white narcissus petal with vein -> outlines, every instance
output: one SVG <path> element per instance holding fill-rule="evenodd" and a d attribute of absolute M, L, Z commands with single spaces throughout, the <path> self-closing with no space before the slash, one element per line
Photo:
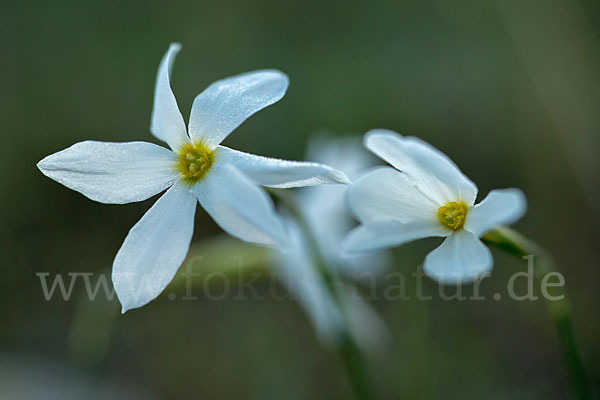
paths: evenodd
<path fill-rule="evenodd" d="M 477 188 L 446 155 L 427 143 L 415 137 L 403 137 L 392 131 L 378 129 L 366 133 L 364 141 L 366 147 L 400 171 L 404 173 L 411 182 L 428 197 L 435 201 L 445 203 L 452 201 L 461 200 L 470 205 L 474 203 L 477 193 Z"/>
<path fill-rule="evenodd" d="M 232 165 L 214 166 L 202 184 L 198 184 L 194 188 L 199 203 L 221 228 L 233 236 L 249 242 L 273 246 L 285 246 L 287 242 L 287 235 L 280 219 L 275 212 L 273 202 L 266 192 L 260 188 Z"/>
<path fill-rule="evenodd" d="M 351 209 L 358 218 L 365 223 L 372 223 L 396 221 L 401 222 L 411 222 L 417 220 L 430 220 L 436 213 L 439 206 L 414 187 L 406 175 L 393 168 L 387 167 L 378 167 L 368 172 L 355 181 L 349 188 L 348 202 Z"/>
<path fill-rule="evenodd" d="M 123 310 L 139 307 L 146 304 L 158 296 L 173 278 L 186 256 L 193 233 L 194 217 L 197 199 L 186 184 L 178 182 L 166 191 L 129 232 L 114 261 L 112 275 L 114 287 L 121 301 Z"/>
<path fill-rule="evenodd" d="M 246 73 L 218 81 L 212 84 L 195 98 L 190 115 L 189 130 L 190 137 L 195 141 L 203 141 L 211 147 L 217 146 L 238 126 L 249 117 L 258 111 L 280 100 L 284 95 L 287 89 L 289 81 L 286 75 L 276 70 L 260 70 Z"/>
<path fill-rule="evenodd" d="M 344 173 L 320 164 L 279 160 L 247 154 L 219 146 L 220 142 L 249 116 L 283 98 L 288 85 L 288 77 L 280 71 L 268 70 L 250 72 L 215 82 L 197 97 L 193 105 L 188 130 L 170 86 L 171 69 L 181 45 L 172 44 L 160 63 L 157 75 L 150 129 L 153 135 L 167 143 L 171 150 L 149 143 L 140 142 L 124 143 L 82 142 L 47 157 L 38 163 L 38 168 L 50 178 L 97 201 L 120 204 L 144 200 L 168 188 L 166 192 L 132 229 L 118 253 L 113 266 L 114 285 L 124 311 L 144 305 L 158 296 L 172 279 L 187 253 L 193 230 L 193 217 L 198 201 L 220 226 L 231 235 L 253 243 L 275 246 L 287 243 L 287 234 L 270 198 L 260 186 L 285 188 L 349 182 Z"/>
<path fill-rule="evenodd" d="M 419 239 L 430 237 L 443 237 L 451 235 L 444 228 L 429 221 L 424 220 L 415 222 L 403 223 L 391 221 L 365 225 L 361 225 L 353 229 L 347 236 L 345 246 L 353 251 L 357 252 L 388 248 L 394 246 L 398 246 Z"/>
<path fill-rule="evenodd" d="M 464 228 L 472 232 L 477 236 L 480 236 L 489 230 L 496 226 L 510 224 L 518 220 L 526 212 L 526 200 L 524 195 L 519 189 L 501 189 L 490 191 L 484 200 L 470 209 Z"/>
<path fill-rule="evenodd" d="M 347 177 L 340 171 L 325 165 L 314 162 L 304 162 L 290 161 L 266 157 L 245 153 L 222 146 L 219 146 L 218 155 L 224 162 L 235 166 L 258 184 L 274 188 L 287 188 L 303 186 L 312 186 L 334 182 L 341 183 L 349 183 Z"/>
<path fill-rule="evenodd" d="M 114 143 L 89 141 L 84 141 L 49 156 L 39 162 L 38 167 L 45 175 L 71 189 L 79 192 L 91 199 L 102 203 L 119 204 L 142 201 L 164 190 L 178 180 L 178 173 L 172 167 L 176 162 L 177 158 L 174 153 L 163 147 L 154 144 L 142 142 Z"/>
<path fill-rule="evenodd" d="M 451 284 L 458 284 L 474 280 L 482 276 L 491 270 L 493 262 L 490 250 L 472 233 L 464 229 L 449 235 L 440 246 L 427 255 L 424 264 L 424 271 L 426 274 L 440 282 Z"/>
<path fill-rule="evenodd" d="M 480 203 L 476 205 L 477 188 L 448 157 L 422 140 L 412 137 L 404 137 L 392 131 L 378 129 L 368 132 L 364 139 L 365 146 L 395 168 L 379 168 L 366 173 L 352 184 L 348 192 L 348 200 L 352 210 L 362 224 L 347 235 L 345 246 L 349 253 L 395 246 L 417 239 L 432 236 L 447 236 L 443 243 L 425 258 L 424 271 L 434 279 L 442 283 L 457 284 L 468 282 L 479 278 L 490 271 L 493 263 L 489 250 L 478 238 L 486 232 L 498 226 L 515 222 L 526 212 L 526 199 L 519 189 L 494 190 Z"/>
<path fill-rule="evenodd" d="M 189 141 L 183 117 L 180 111 L 170 85 L 170 81 L 171 71 L 175 58 L 181 47 L 178 43 L 173 43 L 170 47 L 160 63 L 156 81 L 154 99 L 154 105 L 151 118 L 151 125 L 150 129 L 153 135 L 169 144 L 172 150 L 175 151 Z"/>

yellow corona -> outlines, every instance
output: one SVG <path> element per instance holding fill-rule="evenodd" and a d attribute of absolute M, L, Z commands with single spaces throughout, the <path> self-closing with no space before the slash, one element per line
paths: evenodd
<path fill-rule="evenodd" d="M 439 208 L 438 211 L 438 218 L 441 224 L 445 227 L 451 230 L 456 231 L 462 229 L 464 225 L 469 208 L 468 205 L 463 202 L 451 202 L 446 205 Z"/>
<path fill-rule="evenodd" d="M 196 143 L 189 143 L 182 147 L 178 152 L 178 159 L 177 168 L 181 174 L 184 181 L 190 184 L 194 184 L 203 178 L 213 164 L 214 158 L 214 151 L 211 151 L 207 146 L 200 142 Z"/>

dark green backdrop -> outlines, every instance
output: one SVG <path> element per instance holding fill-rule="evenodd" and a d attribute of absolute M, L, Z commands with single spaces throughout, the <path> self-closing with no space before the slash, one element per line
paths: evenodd
<path fill-rule="evenodd" d="M 82 311 L 76 301 L 44 300 L 37 273 L 106 272 L 128 230 L 155 200 L 122 206 L 97 204 L 44 177 L 34 166 L 41 158 L 81 140 L 155 141 L 148 131 L 157 64 L 172 40 L 184 45 L 173 72 L 173 87 L 186 119 L 194 96 L 216 79 L 258 68 L 279 68 L 291 77 L 290 89 L 282 101 L 248 120 L 225 143 L 234 148 L 263 155 L 301 159 L 309 135 L 322 128 L 341 135 L 360 134 L 371 128 L 383 127 L 419 136 L 450 155 L 485 194 L 492 188 L 519 186 L 528 195 L 529 212 L 516 228 L 551 248 L 564 270 L 583 356 L 595 386 L 600 374 L 599 306 L 600 150 L 600 5 L 594 0 L 388 1 L 261 0 L 257 1 L 0 1 L 0 174 L 2 178 L 0 249 L 0 398 L 8 388 L 28 398 L 64 398 L 64 391 L 97 394 L 92 398 L 265 399 L 349 398 L 351 392 L 335 354 L 320 347 L 304 315 L 294 301 L 259 300 L 170 302 L 165 295 L 145 307 L 115 318 L 107 346 L 97 326 L 80 322 Z M 510 301 L 446 302 L 436 297 L 431 301 L 373 301 L 396 335 L 388 352 L 371 360 L 372 375 L 383 398 L 436 399 L 564 399 L 568 388 L 552 326 L 545 317 L 543 303 Z M 410 274 L 436 240 L 411 244 L 395 251 L 397 270 Z M 482 287 L 488 295 L 504 288 L 510 274 L 524 265 L 496 252 L 494 277 Z M 195 243 L 220 231 L 201 210 L 196 217 Z M 88 342 L 100 348 L 90 356 L 80 352 Z M 429 280 L 424 289 L 436 291 Z"/>

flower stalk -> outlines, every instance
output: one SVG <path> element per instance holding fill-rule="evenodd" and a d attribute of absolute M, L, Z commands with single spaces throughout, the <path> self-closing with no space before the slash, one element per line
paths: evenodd
<path fill-rule="evenodd" d="M 371 400 L 376 399 L 375 391 L 370 381 L 364 359 L 357 343 L 351 334 L 348 320 L 346 315 L 336 287 L 337 278 L 327 266 L 312 232 L 304 217 L 296 204 L 294 197 L 281 191 L 270 190 L 271 195 L 281 201 L 292 215 L 300 227 L 307 241 L 315 267 L 335 305 L 341 318 L 341 323 L 338 341 L 336 345 L 340 355 L 341 359 L 344 364 L 357 399 L 362 400 Z"/>
<path fill-rule="evenodd" d="M 545 297 L 547 311 L 556 328 L 560 347 L 569 376 L 569 380 L 575 397 L 580 400 L 592 399 L 591 391 L 583 363 L 581 359 L 573 330 L 571 308 L 564 289 L 564 285 L 548 287 L 553 300 Z M 488 245 L 496 247 L 514 256 L 524 259 L 532 259 L 534 270 L 534 277 L 539 280 L 550 273 L 559 272 L 559 268 L 551 254 L 539 245 L 512 229 L 505 227 L 498 227 L 484 234 L 481 239 Z"/>

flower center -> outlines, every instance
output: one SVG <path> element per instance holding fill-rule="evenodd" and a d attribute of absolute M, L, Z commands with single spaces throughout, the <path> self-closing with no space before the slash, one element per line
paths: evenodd
<path fill-rule="evenodd" d="M 207 146 L 200 142 L 196 143 L 187 143 L 178 153 L 178 161 L 177 168 L 183 177 L 184 181 L 192 184 L 195 183 L 201 179 L 211 167 L 214 160 L 214 151 L 211 151 Z"/>
<path fill-rule="evenodd" d="M 438 211 L 438 218 L 441 224 L 445 227 L 451 230 L 455 231 L 463 228 L 465 222 L 469 207 L 463 202 L 451 202 L 446 205 L 439 208 Z"/>

